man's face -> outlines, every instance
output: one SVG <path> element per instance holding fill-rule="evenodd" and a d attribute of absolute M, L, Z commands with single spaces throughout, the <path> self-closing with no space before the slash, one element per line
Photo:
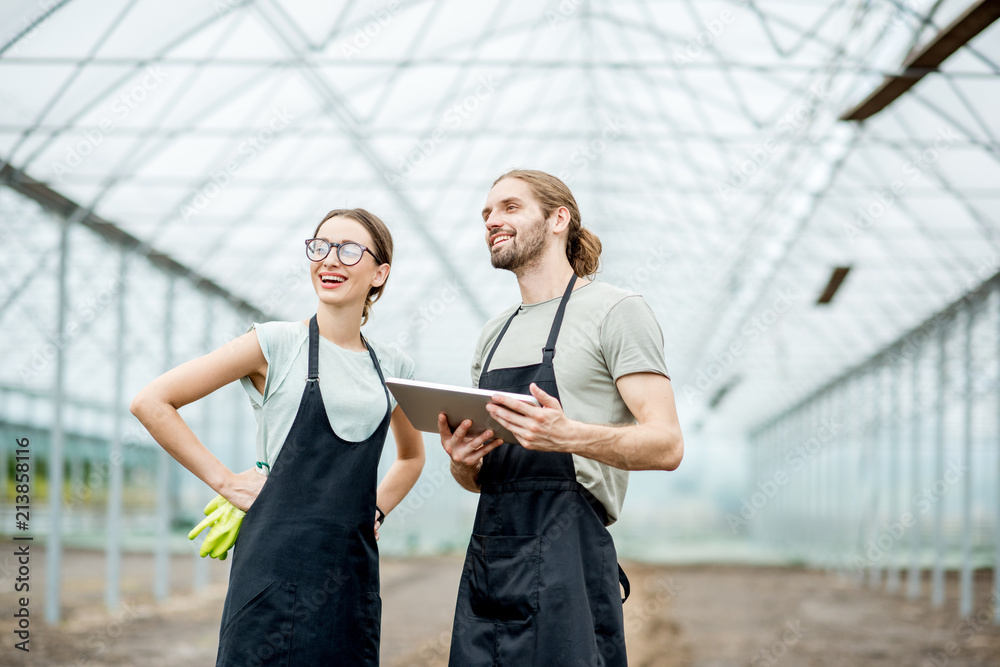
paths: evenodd
<path fill-rule="evenodd" d="M 538 261 L 543 254 L 548 237 L 548 225 L 528 184 L 517 178 L 504 178 L 491 189 L 482 213 L 486 229 L 486 239 L 491 255 L 491 261 L 494 268 L 517 271 Z"/>

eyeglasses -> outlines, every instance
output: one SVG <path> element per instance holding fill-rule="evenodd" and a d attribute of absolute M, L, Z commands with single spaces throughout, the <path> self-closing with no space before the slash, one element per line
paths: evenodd
<path fill-rule="evenodd" d="M 336 248 L 337 257 L 342 265 L 351 266 L 358 264 L 361 260 L 365 251 L 369 252 L 378 264 L 383 264 L 370 249 L 356 242 L 348 241 L 341 243 L 333 243 L 321 238 L 314 238 L 305 240 L 306 248 L 306 254 L 309 260 L 316 262 L 323 261 L 329 254 L 332 248 Z"/>

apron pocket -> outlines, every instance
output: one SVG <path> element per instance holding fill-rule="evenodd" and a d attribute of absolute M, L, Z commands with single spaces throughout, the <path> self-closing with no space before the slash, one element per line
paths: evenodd
<path fill-rule="evenodd" d="M 268 665 L 287 665 L 290 654 L 296 596 L 296 584 L 287 582 L 271 581 L 236 612 L 223 629 L 220 638 L 219 658 L 216 667 L 242 667 Z"/>
<path fill-rule="evenodd" d="M 472 534 L 468 555 L 470 563 L 469 578 L 470 604 L 471 610 L 477 617 L 499 622 L 520 624 L 527 623 L 538 611 L 540 565 L 540 539 L 536 536 L 485 536 Z"/>

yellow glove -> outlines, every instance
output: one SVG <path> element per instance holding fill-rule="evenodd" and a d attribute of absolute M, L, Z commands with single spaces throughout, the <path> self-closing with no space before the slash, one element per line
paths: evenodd
<path fill-rule="evenodd" d="M 211 525 L 211 529 L 201 545 L 199 553 L 202 557 L 209 556 L 221 560 L 225 560 L 229 550 L 236 541 L 245 512 L 237 508 L 222 496 L 218 495 L 207 504 L 204 510 L 206 518 L 188 533 L 188 538 L 193 540 L 207 527 Z"/>

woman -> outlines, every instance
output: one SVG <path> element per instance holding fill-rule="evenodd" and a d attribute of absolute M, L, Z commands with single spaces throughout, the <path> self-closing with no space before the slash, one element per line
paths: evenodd
<path fill-rule="evenodd" d="M 367 341 L 359 332 L 389 278 L 393 239 L 381 219 L 362 209 L 330 211 L 306 245 L 312 283 L 319 300 L 316 314 L 309 321 L 256 324 L 244 335 L 217 350 L 169 371 L 141 391 L 132 402 L 132 411 L 167 452 L 222 496 L 206 509 L 229 508 L 213 514 L 231 536 L 239 531 L 222 622 L 217 666 L 350 664 L 377 665 L 381 614 L 376 540 L 381 521 L 415 484 L 424 463 L 423 440 L 385 390 L 384 376 L 413 377 L 413 362 L 396 348 Z M 196 438 L 176 410 L 239 378 L 249 395 L 257 417 L 257 466 L 238 474 L 229 470 Z M 390 424 L 397 447 L 397 458 L 377 488 L 377 466 Z M 215 545 L 212 556 L 225 556 L 226 536 L 211 536 Z"/>

